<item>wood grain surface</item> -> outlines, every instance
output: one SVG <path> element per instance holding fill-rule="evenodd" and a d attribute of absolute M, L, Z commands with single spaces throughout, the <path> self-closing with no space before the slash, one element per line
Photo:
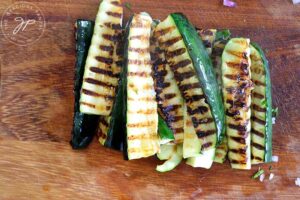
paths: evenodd
<path fill-rule="evenodd" d="M 73 112 L 73 83 L 75 56 L 74 31 L 73 24 L 77 18 L 94 19 L 98 8 L 99 0 L 27 0 L 42 10 L 46 26 L 40 39 L 31 45 L 19 46 L 10 42 L 0 31 L 0 65 L 1 69 L 0 118 L 0 199 L 18 200 L 27 199 L 225 199 L 300 199 L 300 188 L 295 185 L 295 179 L 300 176 L 300 29 L 300 5 L 294 6 L 290 0 L 236 0 L 238 8 L 224 8 L 219 0 L 125 0 L 131 3 L 133 12 L 147 11 L 155 18 L 163 19 L 171 12 L 184 12 L 195 25 L 204 28 L 230 28 L 234 36 L 246 36 L 262 45 L 270 62 L 274 105 L 279 107 L 279 115 L 274 130 L 273 150 L 275 155 L 279 155 L 279 162 L 272 164 L 275 178 L 271 181 L 266 180 L 262 183 L 249 177 L 259 168 L 255 166 L 249 171 L 232 170 L 228 164 L 214 164 L 210 170 L 192 168 L 183 163 L 173 171 L 162 174 L 155 171 L 155 166 L 160 162 L 155 158 L 130 161 L 123 161 L 122 153 L 101 147 L 95 139 L 88 149 L 81 151 L 73 151 L 69 144 Z M 5 13 L 5 9 L 17 1 L 0 0 L 0 14 Z M 268 172 L 270 164 L 261 166 Z M 28 27 L 28 31 L 36 32 Z M 131 13 L 126 9 L 127 16 Z"/>

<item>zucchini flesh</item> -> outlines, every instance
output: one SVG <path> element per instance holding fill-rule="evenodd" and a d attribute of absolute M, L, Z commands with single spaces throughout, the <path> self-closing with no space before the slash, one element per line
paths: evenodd
<path fill-rule="evenodd" d="M 129 26 L 128 42 L 128 46 L 125 50 L 127 54 L 127 111 L 127 150 L 129 159 L 136 159 L 153 155 L 159 152 L 159 139 L 157 134 L 158 122 L 157 105 L 155 97 L 154 82 L 151 73 L 152 73 L 152 69 L 150 53 L 150 36 L 152 19 L 148 14 L 144 13 L 134 15 Z"/>
<path fill-rule="evenodd" d="M 214 43 L 216 36 L 217 30 L 215 29 L 202 29 L 196 28 L 197 31 L 199 35 L 202 40 L 205 47 L 208 55 L 211 56 Z"/>
<path fill-rule="evenodd" d="M 210 57 L 208 55 L 201 39 L 198 35 L 194 27 L 183 14 L 179 13 L 173 13 L 171 15 L 183 39 L 184 43 L 187 47 L 188 53 L 193 63 L 194 71 L 196 72 L 198 80 L 204 92 L 205 97 L 207 102 L 210 107 L 211 113 L 216 126 L 218 143 L 221 143 L 225 132 L 225 121 L 224 106 L 222 102 L 222 98 L 221 93 L 218 89 L 218 85 L 217 82 Z M 194 127 L 197 127 L 197 122 L 195 123 L 193 118 Z M 205 148 L 207 144 L 203 144 L 203 148 Z"/>
<path fill-rule="evenodd" d="M 250 169 L 251 165 L 250 150 L 251 150 L 250 141 L 251 137 L 250 133 L 251 123 L 250 119 L 251 115 L 250 104 L 251 106 L 251 93 L 252 87 L 250 65 L 251 65 L 250 56 L 250 40 L 243 38 L 232 38 L 226 45 L 222 55 L 222 73 L 223 95 L 226 111 L 226 122 L 228 145 L 229 151 L 228 155 L 232 168 L 241 169 Z"/>
<path fill-rule="evenodd" d="M 174 75 L 170 67 L 165 58 L 165 54 L 163 50 L 159 47 L 157 39 L 153 36 L 151 41 L 152 41 L 151 45 L 152 47 L 151 58 L 153 61 L 154 79 L 155 83 L 156 99 L 157 99 L 159 112 L 172 130 L 175 138 L 174 142 L 178 144 L 183 142 L 184 129 L 183 128 L 184 124 L 183 119 L 183 103 L 184 101 L 181 95 L 180 91 L 174 78 Z"/>
<path fill-rule="evenodd" d="M 75 74 L 74 97 L 75 95 L 74 113 L 73 124 L 72 135 L 70 143 L 73 149 L 78 149 L 87 147 L 92 140 L 95 133 L 96 133 L 99 117 L 92 115 L 88 115 L 80 112 L 79 108 L 80 106 L 79 102 L 80 96 L 80 90 L 82 85 L 82 81 L 85 63 L 88 51 L 89 46 L 91 42 L 94 24 L 92 21 L 86 20 L 77 20 L 75 24 L 76 32 L 76 57 Z"/>
<path fill-rule="evenodd" d="M 173 152 L 170 158 L 161 165 L 158 165 L 156 168 L 157 171 L 161 172 L 165 172 L 173 170 L 173 169 L 181 163 L 182 159 L 182 146 L 183 145 L 179 144 L 177 145 L 176 146 L 176 151 Z"/>
<path fill-rule="evenodd" d="M 113 73 L 113 56 L 116 43 L 119 39 L 120 31 L 121 33 L 123 9 L 119 0 L 103 0 L 100 4 L 96 18 L 94 31 L 86 62 L 83 82 L 81 91 L 80 106 L 80 110 L 82 113 L 108 116 L 111 112 L 115 96 L 115 91 L 118 81 L 118 74 Z"/>
<path fill-rule="evenodd" d="M 272 107 L 271 88 L 270 75 L 268 63 L 262 50 L 257 44 L 251 42 L 251 70 L 252 80 L 254 84 L 254 88 L 252 92 L 252 96 L 251 109 L 252 113 L 251 126 L 252 126 L 251 133 L 251 150 L 252 164 L 257 164 L 265 162 L 272 162 Z"/>
<path fill-rule="evenodd" d="M 155 37 L 159 39 L 158 40 L 162 48 L 166 53 L 166 57 L 171 69 L 174 72 L 174 76 L 182 95 L 186 101 L 188 109 L 188 112 L 192 119 L 194 127 L 195 126 L 197 135 L 200 140 L 205 141 L 203 144 L 207 149 L 212 148 L 216 145 L 216 129 L 209 105 L 205 102 L 205 98 L 196 73 L 190 56 L 189 56 L 187 48 L 177 27 L 172 17 L 168 16 L 165 20 L 158 25 L 154 33 Z"/>
<path fill-rule="evenodd" d="M 174 152 L 176 152 L 176 145 L 174 144 L 163 144 L 161 145 L 160 146 L 160 151 L 161 152 L 157 153 L 157 157 L 161 160 L 166 160 L 170 159 Z"/>
<path fill-rule="evenodd" d="M 213 149 L 209 149 L 196 156 L 188 158 L 186 164 L 187 164 L 193 167 L 199 167 L 207 169 L 211 168 L 212 165 L 214 160 L 215 152 L 215 148 L 211 148 Z"/>
<path fill-rule="evenodd" d="M 200 154 L 203 141 L 204 140 L 199 140 L 198 138 L 190 116 L 187 112 L 187 109 L 185 104 L 184 107 L 184 131 L 183 150 L 183 158 L 187 158 L 199 155 Z"/>

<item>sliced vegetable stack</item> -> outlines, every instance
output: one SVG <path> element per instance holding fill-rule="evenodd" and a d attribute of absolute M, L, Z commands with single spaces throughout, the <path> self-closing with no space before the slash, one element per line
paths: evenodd
<path fill-rule="evenodd" d="M 164 21 L 153 20 L 150 15 L 144 12 L 132 15 L 127 23 L 126 27 L 122 27 L 123 8 L 119 0 L 103 0 L 100 5 L 94 26 L 92 21 L 84 20 L 77 20 L 76 40 L 77 54 L 76 64 L 74 121 L 71 144 L 73 148 L 84 148 L 89 144 L 96 132 L 101 145 L 118 150 L 123 151 L 125 159 L 138 159 L 155 155 L 164 162 L 156 167 L 156 171 L 163 172 L 172 170 L 185 159 L 187 164 L 193 167 L 211 168 L 213 162 L 224 163 L 228 157 L 232 167 L 236 169 L 250 169 L 252 164 L 270 162 L 272 157 L 272 107 L 270 73 L 268 63 L 262 49 L 256 43 L 250 43 L 250 39 L 244 38 L 231 38 L 230 30 L 204 29 L 196 29 L 182 13 L 172 13 Z"/>

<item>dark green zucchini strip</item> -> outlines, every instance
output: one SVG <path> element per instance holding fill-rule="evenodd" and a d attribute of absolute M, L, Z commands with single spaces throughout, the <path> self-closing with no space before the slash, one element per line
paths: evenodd
<path fill-rule="evenodd" d="M 196 30 L 194 27 L 183 14 L 179 13 L 173 13 L 171 15 L 180 33 L 183 38 L 185 45 L 187 46 L 188 52 L 192 60 L 193 64 L 198 76 L 199 81 L 206 97 L 206 99 L 211 109 L 212 115 L 215 121 L 217 131 L 218 145 L 222 142 L 225 132 L 225 120 L 224 107 L 222 101 L 222 97 L 218 87 L 218 85 L 213 69 L 211 60 L 208 55 L 204 45 L 201 39 L 198 35 Z"/>
<path fill-rule="evenodd" d="M 251 67 L 251 71 L 253 79 L 254 85 L 254 89 L 252 93 L 252 103 L 251 107 L 252 111 L 252 128 L 251 132 L 252 152 L 252 163 L 254 164 L 266 162 L 272 162 L 272 105 L 271 84 L 269 67 L 268 62 L 263 51 L 259 45 L 252 42 L 251 44 L 253 48 L 251 54 L 251 62 L 254 64 Z M 263 126 L 262 122 L 266 123 Z"/>
<path fill-rule="evenodd" d="M 82 84 L 83 78 L 84 68 L 87 55 L 93 33 L 94 22 L 87 20 L 82 20 L 80 19 L 76 21 L 75 26 L 76 30 L 75 34 L 76 40 L 76 55 L 75 74 L 74 95 L 75 99 L 74 110 L 73 124 L 72 135 L 70 143 L 73 149 L 79 149 L 87 147 L 92 140 L 97 130 L 99 117 L 95 115 L 90 115 L 81 113 L 79 109 L 80 105 L 79 101 L 80 99 L 80 92 Z"/>

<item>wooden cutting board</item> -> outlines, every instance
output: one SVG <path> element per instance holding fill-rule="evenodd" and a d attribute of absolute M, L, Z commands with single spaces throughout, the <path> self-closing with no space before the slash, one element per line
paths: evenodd
<path fill-rule="evenodd" d="M 279 107 L 279 116 L 274 127 L 274 138 L 273 143 L 274 155 L 279 155 L 279 162 L 261 166 L 269 173 L 269 165 L 273 166 L 274 179 L 270 182 L 267 176 L 263 183 L 249 178 L 259 167 L 255 166 L 249 171 L 232 170 L 228 164 L 214 164 L 210 170 L 192 168 L 183 163 L 174 170 L 164 174 L 156 172 L 155 168 L 159 161 L 155 158 L 130 161 L 123 161 L 122 153 L 101 147 L 95 139 L 88 149 L 81 151 L 71 150 L 69 143 L 73 113 L 73 85 L 75 52 L 73 24 L 77 18 L 94 19 L 98 8 L 99 0 L 55 0 L 51 1 L 41 0 L 31 0 L 29 5 L 22 7 L 20 1 L 8 1 L 0 0 L 0 13 L 4 15 L 1 20 L 0 45 L 1 86 L 0 109 L 0 199 L 140 199 L 262 199 L 300 199 L 300 188 L 295 185 L 295 179 L 300 176 L 300 32 L 300 5 L 294 6 L 290 0 L 235 0 L 239 5 L 235 8 L 222 7 L 221 0 L 127 0 L 131 5 L 134 12 L 147 11 L 155 18 L 163 19 L 171 12 L 184 12 L 196 26 L 204 28 L 230 28 L 234 36 L 246 36 L 259 43 L 263 47 L 270 62 L 274 105 Z M 15 21 L 19 15 L 25 16 L 23 21 Z M 126 9 L 127 16 L 131 13 Z M 18 30 L 16 26 L 22 23 Z M 28 20 L 34 18 L 34 22 Z"/>

